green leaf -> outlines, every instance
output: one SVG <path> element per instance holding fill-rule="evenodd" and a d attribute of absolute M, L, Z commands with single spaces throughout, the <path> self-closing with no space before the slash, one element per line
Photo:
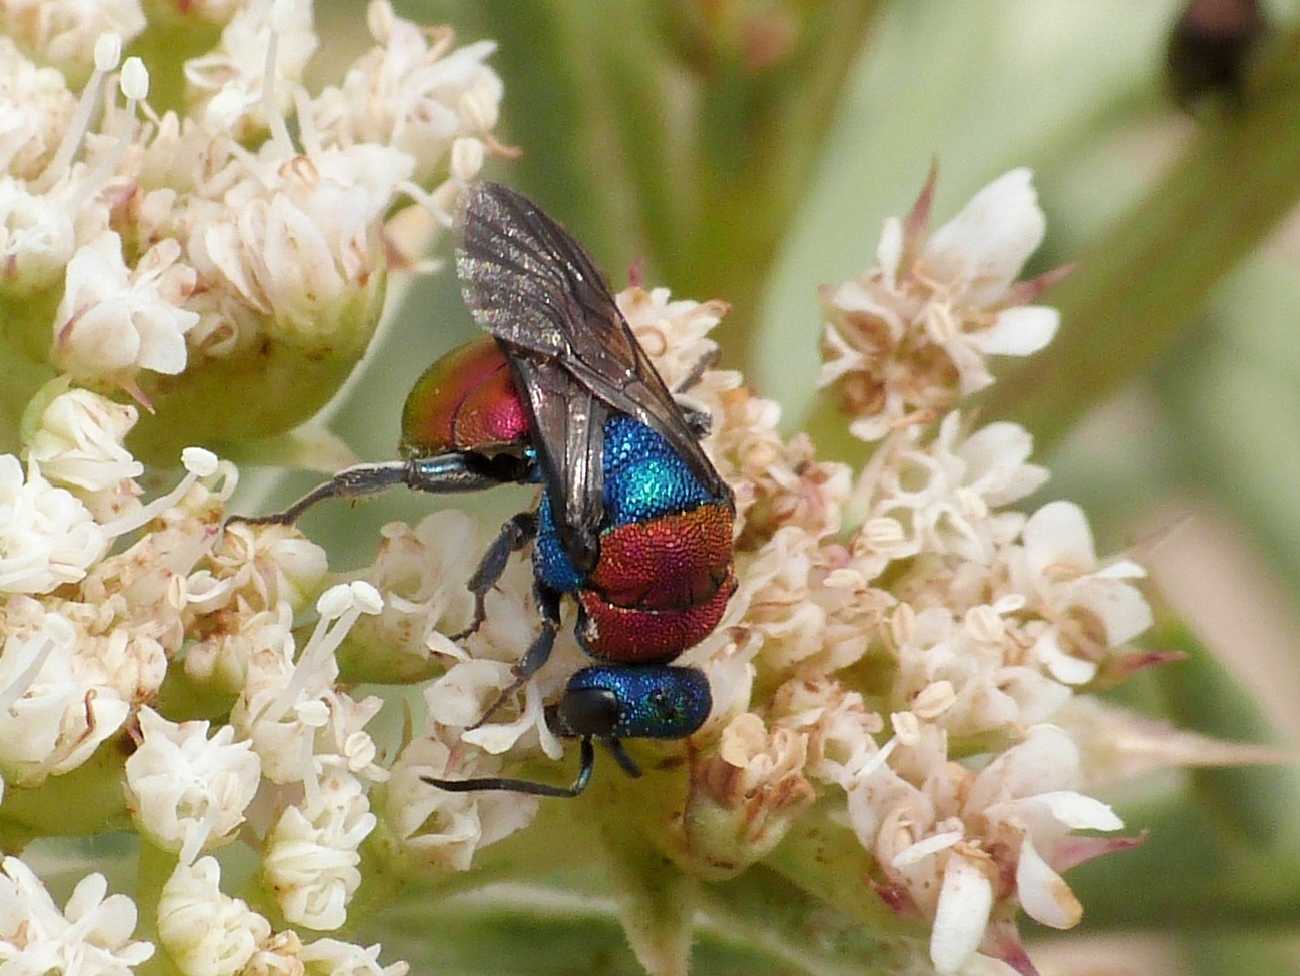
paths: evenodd
<path fill-rule="evenodd" d="M 1223 739 L 1245 742 L 1268 742 L 1276 737 L 1258 705 L 1223 666 L 1217 662 L 1184 625 L 1166 623 L 1158 627 L 1152 639 L 1161 646 L 1179 647 L 1189 653 L 1187 661 L 1161 669 L 1157 676 L 1167 698 L 1170 714 L 1181 726 Z M 1200 769 L 1190 772 L 1192 788 L 1206 810 L 1216 817 L 1228 839 L 1262 850 L 1275 850 L 1285 843 L 1300 856 L 1300 832 L 1293 814 L 1300 802 L 1300 782 L 1293 767 L 1268 765 L 1239 768 Z"/>
<path fill-rule="evenodd" d="M 1300 152 L 1300 60 L 1294 56 L 1300 33 L 1279 45 L 1274 60 L 1259 74 L 1240 113 L 1204 124 L 1152 191 L 1081 255 L 1080 268 L 1051 293 L 1051 302 L 1062 312 L 1062 332 L 1048 349 L 1010 373 L 993 388 L 984 405 L 991 416 L 1013 416 L 1026 424 L 1044 446 L 1070 428 L 1083 412 L 1150 367 L 1172 343 L 1218 283 L 1256 247 L 1300 199 L 1300 168 L 1294 164 Z"/>

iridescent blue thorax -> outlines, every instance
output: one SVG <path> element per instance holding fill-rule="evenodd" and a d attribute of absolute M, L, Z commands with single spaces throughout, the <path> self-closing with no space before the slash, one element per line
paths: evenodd
<path fill-rule="evenodd" d="M 626 415 L 616 414 L 605 422 L 603 465 L 605 523 L 602 530 L 690 511 L 703 504 L 721 501 L 706 490 L 687 465 L 656 431 Z M 569 560 L 556 530 L 548 497 L 544 492 L 539 511 L 539 526 L 535 549 L 535 569 L 540 581 L 556 592 L 572 592 L 581 588 L 584 578 Z"/>

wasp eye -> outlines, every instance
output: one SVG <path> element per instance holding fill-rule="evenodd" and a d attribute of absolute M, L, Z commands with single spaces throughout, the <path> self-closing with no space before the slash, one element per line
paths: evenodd
<path fill-rule="evenodd" d="M 618 724 L 620 708 L 616 694 L 610 689 L 594 687 L 568 689 L 559 703 L 559 710 L 565 726 L 575 735 L 608 735 L 613 733 Z"/>

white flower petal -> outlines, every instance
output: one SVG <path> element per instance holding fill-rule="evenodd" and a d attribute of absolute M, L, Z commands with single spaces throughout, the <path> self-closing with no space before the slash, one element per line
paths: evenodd
<path fill-rule="evenodd" d="M 1080 685 L 1091 681 L 1097 672 L 1098 666 L 1095 662 L 1070 655 L 1060 646 L 1058 629 L 1052 627 L 1042 633 L 1034 645 L 1033 652 L 1038 661 L 1046 666 L 1053 678 L 1067 685 Z"/>
<path fill-rule="evenodd" d="M 896 854 L 891 863 L 894 868 L 902 868 L 913 864 L 933 854 L 951 847 L 960 841 L 964 835 L 960 830 L 938 833 L 915 843 Z"/>
<path fill-rule="evenodd" d="M 1070 592 L 1071 602 L 1090 611 L 1098 617 L 1103 624 L 1109 645 L 1113 647 L 1121 645 L 1137 636 L 1152 626 L 1154 620 L 1151 608 L 1141 593 L 1134 587 L 1118 580 L 1093 577 L 1079 582 Z"/>
<path fill-rule="evenodd" d="M 1123 823 L 1110 806 L 1092 797 L 1071 790 L 1062 790 L 1038 794 L 1016 802 L 1021 804 L 1042 806 L 1061 825 L 1071 830 L 1088 830 L 1113 831 L 1123 828 Z"/>
<path fill-rule="evenodd" d="M 974 954 L 983 938 L 993 903 L 993 889 L 988 877 L 973 862 L 956 853 L 950 859 L 945 871 L 930 942 L 930 957 L 937 971 L 945 975 L 959 972 Z"/>
<path fill-rule="evenodd" d="M 876 261 L 886 285 L 892 289 L 895 285 L 897 273 L 903 250 L 904 236 L 902 222 L 896 217 L 890 216 L 883 223 L 880 237 L 876 250 Z"/>
<path fill-rule="evenodd" d="M 1060 315 L 1056 309 L 1046 306 L 1020 306 L 1006 309 L 998 313 L 994 324 L 990 328 L 970 334 L 970 341 L 984 354 L 1018 356 L 1028 356 L 1044 348 L 1054 337 L 1059 327 Z"/>
<path fill-rule="evenodd" d="M 1086 517 L 1081 508 L 1072 502 L 1057 501 L 1049 503 L 1030 516 L 1023 529 L 1023 537 L 1028 565 L 1035 575 L 1041 576 L 1050 568 L 1057 567 L 1079 572 L 1090 572 L 1097 564 L 1091 531 Z"/>
<path fill-rule="evenodd" d="M 1055 929 L 1069 929 L 1078 923 L 1082 916 L 1082 906 L 1067 884 L 1038 854 L 1030 838 L 1026 835 L 1021 845 L 1016 874 L 1017 894 L 1022 907 L 1036 921 Z"/>
<path fill-rule="evenodd" d="M 933 233 L 924 249 L 923 258 L 926 269 L 941 280 L 968 284 L 968 300 L 975 305 L 988 304 L 1000 297 L 1041 242 L 1045 231 L 1045 216 L 1038 205 L 1030 169 L 1019 168 L 1005 174 L 978 192 L 956 216 Z"/>

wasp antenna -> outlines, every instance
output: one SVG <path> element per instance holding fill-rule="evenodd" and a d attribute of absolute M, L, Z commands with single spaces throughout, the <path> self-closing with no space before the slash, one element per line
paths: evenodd
<path fill-rule="evenodd" d="M 638 765 L 625 750 L 620 740 L 612 738 L 602 740 L 603 744 L 626 774 L 632 778 L 639 778 L 642 774 Z"/>
<path fill-rule="evenodd" d="M 443 790 L 451 792 L 506 791 L 557 798 L 574 798 L 581 794 L 589 784 L 594 766 L 594 749 L 590 738 L 583 738 L 581 742 L 581 764 L 579 772 L 573 783 L 568 787 L 511 778 L 479 778 L 460 780 L 448 780 L 422 776 L 422 781 Z"/>

